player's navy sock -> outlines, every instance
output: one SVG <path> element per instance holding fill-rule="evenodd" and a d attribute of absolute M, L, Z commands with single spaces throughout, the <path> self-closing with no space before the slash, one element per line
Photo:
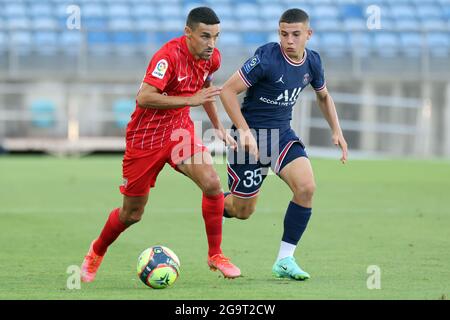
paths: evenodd
<path fill-rule="evenodd" d="M 305 230 L 311 215 L 313 209 L 309 208 L 303 207 L 291 201 L 287 209 L 284 220 L 284 230 L 283 234 L 282 241 L 295 245 L 298 243 L 302 235 Z"/>
<path fill-rule="evenodd" d="M 98 239 L 94 242 L 93 247 L 94 252 L 98 255 L 103 256 L 106 252 L 110 244 L 114 242 L 117 238 L 127 227 L 121 220 L 120 222 L 119 216 L 120 208 L 116 208 L 111 212 L 107 221 Z"/>
<path fill-rule="evenodd" d="M 217 194 L 219 195 L 210 196 L 203 194 L 202 201 L 202 213 L 205 225 L 209 248 L 208 253 L 210 257 L 216 254 L 222 253 L 221 247 L 220 247 L 222 239 L 222 216 L 224 209 L 224 200 L 223 193 Z"/>
<path fill-rule="evenodd" d="M 230 216 L 226 209 L 225 206 L 223 212 L 223 217 L 228 218 L 232 218 L 231 214 Z M 232 193 L 230 192 L 225 192 L 224 195 L 224 201 L 226 197 Z"/>

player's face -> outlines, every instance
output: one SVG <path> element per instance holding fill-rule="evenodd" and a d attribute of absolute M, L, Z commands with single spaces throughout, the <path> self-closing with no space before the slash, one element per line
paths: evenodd
<path fill-rule="evenodd" d="M 216 45 L 220 30 L 220 24 L 211 25 L 207 25 L 203 23 L 198 23 L 194 29 L 189 28 L 191 27 L 186 26 L 185 31 L 188 41 L 188 45 L 191 52 L 197 58 L 208 60 L 212 57 L 213 51 Z"/>
<path fill-rule="evenodd" d="M 289 57 L 296 59 L 301 59 L 303 55 L 303 52 L 307 42 L 310 38 L 312 34 L 312 31 L 309 27 L 309 23 L 288 23 L 282 22 L 279 26 L 279 33 L 281 45 L 283 49 Z"/>

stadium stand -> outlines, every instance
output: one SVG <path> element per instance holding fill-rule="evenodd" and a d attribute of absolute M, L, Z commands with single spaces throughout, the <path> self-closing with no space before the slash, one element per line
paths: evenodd
<path fill-rule="evenodd" d="M 221 17 L 224 31 L 247 31 L 252 32 L 241 36 L 232 35 L 223 40 L 227 45 L 252 47 L 256 44 L 270 40 L 280 14 L 284 10 L 293 6 L 304 8 L 311 16 L 312 24 L 321 43 L 316 43 L 324 51 L 330 50 L 330 56 L 343 51 L 332 48 L 335 43 L 339 46 L 348 39 L 342 39 L 342 35 L 326 35 L 331 31 L 337 31 L 349 34 L 357 32 L 366 33 L 361 37 L 370 38 L 374 45 L 372 53 L 383 57 L 400 55 L 406 52 L 398 47 L 406 44 L 413 47 L 416 51 L 423 45 L 428 46 L 436 41 L 434 35 L 432 42 L 424 42 L 412 37 L 410 32 L 429 33 L 439 32 L 439 43 L 444 46 L 444 53 L 448 48 L 448 40 L 450 36 L 450 0 L 412 0 L 390 1 L 384 0 L 364 1 L 352 1 L 348 0 L 330 1 L 249 0 L 193 1 L 172 0 L 168 1 L 152 0 L 121 0 L 117 1 L 97 0 L 92 1 L 76 0 L 72 1 L 60 0 L 23 1 L 19 0 L 1 0 L 0 5 L 0 39 L 3 49 L 10 47 L 9 43 L 20 46 L 20 54 L 32 54 L 36 52 L 46 54 L 58 52 L 69 55 L 71 50 L 64 50 L 68 41 L 79 43 L 80 39 L 68 35 L 64 27 L 68 16 L 67 7 L 70 3 L 80 6 L 82 31 L 87 34 L 82 38 L 87 40 L 88 52 L 94 55 L 117 51 L 124 54 L 121 44 L 128 46 L 124 53 L 133 54 L 140 51 L 145 40 L 151 40 L 154 47 L 158 47 L 170 38 L 174 32 L 182 30 L 186 13 L 192 8 L 199 5 L 212 5 Z M 367 6 L 374 4 L 380 7 L 382 32 L 366 29 Z M 160 32 L 164 35 L 155 37 L 142 37 L 142 32 Z"/>

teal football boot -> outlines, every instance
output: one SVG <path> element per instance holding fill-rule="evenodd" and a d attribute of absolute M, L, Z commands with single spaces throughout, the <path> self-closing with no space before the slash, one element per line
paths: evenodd
<path fill-rule="evenodd" d="M 305 280 L 310 278 L 309 274 L 301 269 L 297 264 L 293 256 L 289 256 L 291 257 L 286 257 L 275 262 L 272 269 L 272 273 L 275 277 L 280 279 L 283 278 L 287 278 L 297 280 Z"/>

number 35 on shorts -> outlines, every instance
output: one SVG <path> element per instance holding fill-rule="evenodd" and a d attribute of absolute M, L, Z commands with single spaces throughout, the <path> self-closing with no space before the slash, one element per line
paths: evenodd
<path fill-rule="evenodd" d="M 264 168 L 257 165 L 232 165 L 228 164 L 227 171 L 228 169 L 228 180 L 229 188 L 232 194 L 239 197 L 244 198 L 249 198 L 254 196 L 258 193 L 261 186 L 267 174 L 267 169 L 269 168 Z"/>

